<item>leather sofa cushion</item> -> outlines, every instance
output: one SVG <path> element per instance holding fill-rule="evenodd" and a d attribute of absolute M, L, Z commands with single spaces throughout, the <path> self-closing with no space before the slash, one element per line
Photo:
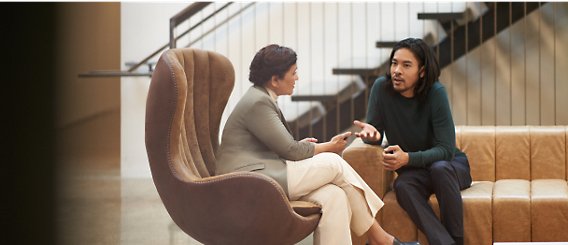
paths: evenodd
<path fill-rule="evenodd" d="M 463 238 L 465 239 L 465 244 L 483 244 L 487 241 L 491 241 L 493 236 L 492 229 L 492 194 L 494 183 L 489 181 L 474 181 L 471 187 L 461 192 L 463 201 L 464 225 L 464 234 L 476 234 L 474 235 L 467 235 Z"/>
<path fill-rule="evenodd" d="M 530 136 L 528 126 L 500 126 L 496 128 L 496 180 L 505 179 L 522 179 L 529 180 L 531 179 L 530 150 Z"/>
<path fill-rule="evenodd" d="M 460 144 L 461 150 L 467 154 L 471 169 L 471 175 L 473 180 L 482 181 L 495 181 L 495 127 L 462 127 L 460 134 Z"/>
<path fill-rule="evenodd" d="M 531 215 L 532 241 L 568 241 L 568 234 L 567 230 L 568 224 L 568 185 L 565 180 L 553 179 L 543 179 L 539 180 L 533 180 L 531 183 Z"/>
<path fill-rule="evenodd" d="M 548 127 L 531 127 L 530 131 L 531 149 L 530 147 L 531 159 L 531 179 L 561 179 L 566 180 L 566 135 L 564 126 L 550 126 Z"/>
<path fill-rule="evenodd" d="M 531 189 L 531 182 L 523 179 L 506 179 L 496 181 L 493 192 L 493 227 L 494 241 L 503 242 L 531 242 L 531 202 L 530 197 Z"/>

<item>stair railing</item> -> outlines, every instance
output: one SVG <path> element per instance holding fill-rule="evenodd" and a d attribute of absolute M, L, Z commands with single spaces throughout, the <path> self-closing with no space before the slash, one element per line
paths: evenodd
<path fill-rule="evenodd" d="M 79 77 L 102 77 L 145 76 L 151 77 L 153 70 L 153 63 L 148 62 L 168 48 L 176 48 L 178 40 L 188 34 L 225 9 L 234 2 L 230 2 L 225 4 L 179 35 L 175 36 L 175 29 L 180 25 L 196 14 L 201 12 L 206 7 L 213 2 L 196 2 L 187 7 L 170 18 L 169 42 L 163 45 L 140 61 L 136 63 L 130 62 L 126 63 L 131 67 L 125 71 L 101 70 L 97 70 L 79 74 Z M 186 47 L 188 47 L 194 44 L 230 20 L 235 17 L 254 4 L 256 4 L 252 2 L 216 25 L 208 31 L 189 43 Z M 145 64 L 149 67 L 149 72 L 136 72 L 137 69 Z"/>

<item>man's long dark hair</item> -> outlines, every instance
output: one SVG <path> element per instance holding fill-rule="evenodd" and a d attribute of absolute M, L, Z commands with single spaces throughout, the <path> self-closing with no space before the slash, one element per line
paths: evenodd
<path fill-rule="evenodd" d="M 406 48 L 412 52 L 419 63 L 419 67 L 423 67 L 424 71 L 424 76 L 418 80 L 414 90 L 414 96 L 421 100 L 425 100 L 432 86 L 438 79 L 440 75 L 440 70 L 438 62 L 431 48 L 422 39 L 414 38 L 407 38 L 396 43 L 391 53 L 390 58 L 391 66 L 395 52 L 402 48 Z M 391 74 L 390 73 L 390 65 L 386 75 L 387 81 L 385 84 L 387 91 L 395 92 L 393 87 Z"/>

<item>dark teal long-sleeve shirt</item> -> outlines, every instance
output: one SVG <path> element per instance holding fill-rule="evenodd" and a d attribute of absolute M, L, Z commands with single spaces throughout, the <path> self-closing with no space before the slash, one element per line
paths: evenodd
<path fill-rule="evenodd" d="M 417 97 L 411 98 L 403 97 L 400 93 L 387 91 L 385 87 L 386 77 L 379 77 L 372 87 L 368 103 L 367 122 L 379 130 L 382 136 L 386 133 L 389 145 L 398 145 L 409 154 L 409 161 L 408 166 L 419 167 L 425 167 L 436 161 L 445 160 L 451 160 L 456 156 L 466 156 L 456 148 L 455 139 L 455 128 L 446 91 L 442 84 L 438 81 L 434 83 L 425 100 L 420 101 Z"/>

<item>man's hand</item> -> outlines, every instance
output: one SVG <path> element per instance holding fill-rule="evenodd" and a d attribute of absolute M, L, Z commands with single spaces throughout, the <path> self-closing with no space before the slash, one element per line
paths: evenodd
<path fill-rule="evenodd" d="M 392 171 L 399 169 L 399 168 L 408 164 L 409 158 L 408 153 L 403 151 L 398 145 L 394 145 L 388 147 L 384 149 L 383 156 L 383 164 L 385 168 L 386 169 Z"/>
<path fill-rule="evenodd" d="M 355 134 L 356 137 L 360 137 L 363 141 L 372 142 L 376 142 L 380 140 L 381 136 L 377 129 L 373 126 L 367 123 L 364 123 L 360 121 L 356 120 L 355 119 L 354 124 L 354 125 L 362 129 L 360 132 L 356 133 Z"/>

